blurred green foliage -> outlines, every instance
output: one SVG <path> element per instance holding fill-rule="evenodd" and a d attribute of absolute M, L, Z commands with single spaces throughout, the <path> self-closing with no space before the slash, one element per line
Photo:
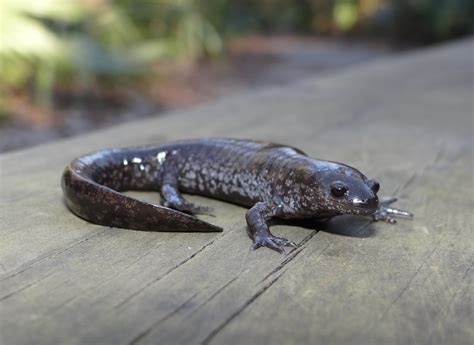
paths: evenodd
<path fill-rule="evenodd" d="M 135 1 L 77 0 L 43 0 L 39 1 L 19 0 L 1 0 L 0 62 L 2 81 L 2 95 L 6 89 L 28 89 L 37 104 L 47 105 L 51 103 L 52 89 L 57 82 L 72 82 L 85 84 L 96 79 L 105 80 L 127 78 L 143 74 L 148 64 L 160 58 L 183 57 L 193 58 L 198 56 L 221 54 L 223 47 L 222 38 L 203 11 L 195 5 L 194 1 L 186 0 L 170 1 L 162 0 L 158 1 L 140 0 Z"/>
<path fill-rule="evenodd" d="M 470 0 L 251 0 L 232 1 L 224 0 L 193 1 L 187 0 L 2 0 L 0 4 L 1 17 L 0 34 L 1 102 L 12 92 L 22 92 L 30 96 L 33 103 L 47 106 L 51 104 L 54 87 L 60 83 L 85 85 L 96 80 L 107 81 L 128 80 L 133 77 L 148 75 L 151 63 L 164 59 L 183 59 L 192 60 L 203 57 L 218 56 L 224 52 L 226 43 L 232 36 L 258 32 L 265 33 L 294 32 L 322 34 L 343 33 L 382 34 L 405 40 L 417 40 L 423 42 L 432 42 L 474 33 L 474 1 Z"/>

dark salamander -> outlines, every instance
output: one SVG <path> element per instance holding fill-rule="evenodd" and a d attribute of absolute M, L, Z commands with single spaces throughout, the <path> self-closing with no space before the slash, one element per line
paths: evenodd
<path fill-rule="evenodd" d="M 379 184 L 352 167 L 343 164 L 311 158 L 298 149 L 282 145 L 261 142 L 227 139 L 199 139 L 148 147 L 104 150 L 75 159 L 65 168 L 62 178 L 62 187 L 67 205 L 73 213 L 93 223 L 130 229 L 164 231 L 222 231 L 221 228 L 198 219 L 193 214 L 213 213 L 211 208 L 190 203 L 183 198 L 181 192 L 201 195 L 249 207 L 246 217 L 249 234 L 253 241 L 253 248 L 265 246 L 283 253 L 283 246 L 296 246 L 293 242 L 272 235 L 269 230 L 268 221 L 272 218 L 294 219 L 309 218 L 327 218 L 344 214 L 372 216 L 374 220 L 381 220 L 394 223 L 392 216 L 413 217 L 409 212 L 389 207 L 396 199 L 379 202 L 377 195 Z M 129 190 L 160 191 L 163 201 L 163 206 L 138 200 L 120 193 Z"/>

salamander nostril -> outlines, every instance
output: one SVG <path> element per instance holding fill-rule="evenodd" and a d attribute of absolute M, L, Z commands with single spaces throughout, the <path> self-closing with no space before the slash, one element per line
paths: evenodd
<path fill-rule="evenodd" d="M 380 185 L 376 180 L 370 179 L 371 180 L 367 180 L 367 184 L 375 194 L 376 193 L 379 191 L 380 187 Z"/>

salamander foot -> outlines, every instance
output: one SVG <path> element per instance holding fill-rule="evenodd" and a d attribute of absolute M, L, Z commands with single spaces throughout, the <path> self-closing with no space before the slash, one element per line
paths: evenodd
<path fill-rule="evenodd" d="M 403 210 L 390 207 L 391 204 L 397 201 L 397 198 L 393 197 L 379 202 L 379 206 L 376 212 L 372 216 L 374 221 L 383 221 L 392 224 L 394 224 L 398 221 L 393 217 L 412 218 L 415 216 L 411 213 Z"/>
<path fill-rule="evenodd" d="M 284 253 L 283 247 L 292 247 L 296 248 L 297 246 L 295 243 L 284 238 L 278 237 L 270 234 L 268 235 L 255 237 L 252 247 L 253 250 L 257 249 L 264 246 L 268 248 L 272 249 L 282 254 Z"/>

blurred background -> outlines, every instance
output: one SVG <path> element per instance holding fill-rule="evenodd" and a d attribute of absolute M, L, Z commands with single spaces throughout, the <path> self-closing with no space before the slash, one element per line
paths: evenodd
<path fill-rule="evenodd" d="M 419 47 L 472 34 L 474 30 L 474 0 L 462 0 L 211 0 L 205 1 L 177 0 L 0 0 L 0 152 L 21 148 L 147 116 L 157 116 L 165 110 L 202 103 L 239 92 L 252 92 L 260 88 L 288 83 L 301 78 L 337 71 L 353 64 Z"/>

